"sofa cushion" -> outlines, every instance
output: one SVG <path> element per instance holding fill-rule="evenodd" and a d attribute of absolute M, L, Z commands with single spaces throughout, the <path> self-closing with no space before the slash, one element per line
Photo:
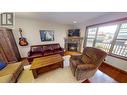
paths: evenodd
<path fill-rule="evenodd" d="M 41 52 L 42 52 L 42 48 L 39 46 L 37 47 L 33 47 L 31 48 L 31 52 L 38 52 L 36 53 Z"/>
<path fill-rule="evenodd" d="M 64 51 L 58 50 L 54 50 L 54 53 L 60 53 Z"/>
<path fill-rule="evenodd" d="M 33 57 L 42 56 L 42 53 L 37 53 L 39 52 L 35 53 L 32 53 L 30 57 Z"/>
<path fill-rule="evenodd" d="M 22 65 L 21 62 L 16 62 L 18 63 L 12 63 L 7 65 L 4 69 L 0 70 L 0 77 L 3 76 L 10 74 L 14 74 L 21 66 Z"/>
<path fill-rule="evenodd" d="M 52 45 L 53 49 L 55 50 L 60 48 L 60 45 L 58 44 L 54 44 L 56 45 Z"/>
<path fill-rule="evenodd" d="M 1 70 L 7 66 L 7 64 L 1 60 L 0 61 L 0 70 Z"/>
<path fill-rule="evenodd" d="M 53 50 L 53 48 L 49 45 L 45 46 L 47 45 L 43 46 L 43 50 L 45 51 L 49 50 Z"/>
<path fill-rule="evenodd" d="M 53 51 L 46 51 L 45 53 L 44 51 L 44 56 L 48 55 L 53 54 Z"/>

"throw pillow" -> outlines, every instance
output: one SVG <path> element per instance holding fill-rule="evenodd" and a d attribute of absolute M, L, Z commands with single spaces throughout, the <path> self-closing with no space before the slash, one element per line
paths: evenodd
<path fill-rule="evenodd" d="M 7 66 L 7 64 L 1 60 L 0 61 L 0 70 L 1 70 Z"/>

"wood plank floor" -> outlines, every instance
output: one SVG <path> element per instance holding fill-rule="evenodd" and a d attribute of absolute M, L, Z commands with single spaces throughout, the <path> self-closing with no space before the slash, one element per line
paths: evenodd
<path fill-rule="evenodd" d="M 69 51 L 65 51 L 64 53 L 65 57 L 67 55 L 77 55 L 82 53 L 79 52 Z"/>
<path fill-rule="evenodd" d="M 111 77 L 115 80 L 121 83 L 127 83 L 127 72 L 113 66 L 104 62 L 103 62 L 99 68 L 99 70 Z"/>
<path fill-rule="evenodd" d="M 93 77 L 88 80 L 85 81 L 85 83 L 119 83 L 116 81 L 112 78 L 107 75 L 99 70 L 98 70 Z"/>

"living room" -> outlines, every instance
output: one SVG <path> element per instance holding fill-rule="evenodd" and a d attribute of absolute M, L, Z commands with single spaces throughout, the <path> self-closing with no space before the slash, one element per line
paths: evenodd
<path fill-rule="evenodd" d="M 8 41 L 3 39 L 3 34 L 1 34 L 1 52 L 4 51 L 1 54 L 1 60 L 5 59 L 4 62 L 8 64 L 14 63 L 14 61 L 20 62 L 22 66 L 18 71 L 18 75 L 16 72 L 16 78 L 12 81 L 11 79 L 13 75 L 4 70 L 0 70 L 2 78 L 0 76 L 1 82 L 7 82 L 30 83 L 68 83 L 121 83 L 119 82 L 126 83 L 127 81 L 127 71 L 126 66 L 127 68 L 126 59 L 126 46 L 120 45 L 119 47 L 114 45 L 115 42 L 117 41 L 115 36 L 120 28 L 118 30 L 119 24 L 121 25 L 126 23 L 126 16 L 127 14 L 126 12 L 115 12 L 117 13 L 109 12 L 53 12 L 18 12 L 10 13 L 2 12 L 1 17 L 5 15 L 10 15 L 14 16 L 12 21 L 13 21 L 12 25 L 7 25 L 3 24 L 0 31 L 12 31 L 12 35 L 14 35 L 15 46 L 6 52 L 6 46 L 4 41 Z M 86 78 L 85 75 L 81 79 L 77 77 L 73 76 L 73 69 L 71 73 L 70 63 L 71 59 L 70 57 L 74 55 L 79 56 L 77 55 L 82 55 L 83 51 L 85 47 L 94 47 L 104 51 L 108 54 L 97 68 L 99 69 L 95 72 L 90 77 Z M 40 69 L 39 64 L 37 66 L 40 70 L 36 71 L 34 65 L 36 66 L 37 62 L 34 61 L 40 57 L 42 64 L 46 63 L 48 62 L 43 60 L 48 60 L 49 63 L 53 63 L 53 60 L 57 62 L 61 59 L 60 64 L 55 65 L 51 64 L 45 68 Z M 14 48 L 13 52 L 17 50 L 19 58 L 16 55 L 17 53 L 14 54 L 16 59 L 12 56 L 10 50 Z M 100 38 L 96 35 L 101 35 L 102 39 L 100 37 L 101 44 L 99 43 L 99 46 L 96 46 L 98 42 L 95 41 Z M 122 40 L 126 42 L 126 29 L 125 33 Z M 65 76 L 65 78 L 61 79 L 61 75 Z M 56 52 L 52 50 L 56 48 Z M 38 76 L 37 72 L 41 75 Z M 34 49 L 37 53 L 35 54 Z M 57 67 L 63 67 L 61 68 L 56 68 Z M 125 24 L 125 29 L 127 25 Z M 88 34 L 91 32 L 93 34 Z M 109 36 L 109 34 L 114 36 Z M 34 63 L 33 67 L 31 65 Z M 51 69 L 55 67 L 52 71 Z M 5 27 L 10 29 L 3 28 Z M 10 55 L 7 53 L 10 52 Z M 113 41 L 114 43 L 110 43 Z M 113 48 L 117 48 L 113 50 Z M 6 69 L 6 67 L 2 69 Z M 103 31 L 103 33 L 100 32 Z M 2 73 L 5 72 L 5 74 Z M 41 55 L 40 53 L 41 50 Z"/>
<path fill-rule="evenodd" d="M 127 95 L 126 85 L 127 81 L 127 19 L 127 10 L 126 6 L 127 2 L 126 0 L 64 0 L 10 0 L 2 0 L 0 3 L 0 83 L 1 95 L 19 94 L 24 95 L 22 94 L 38 95 L 36 94 L 57 95 L 61 94 L 64 95 L 72 94 L 70 95 L 102 95 L 100 94 L 107 95 Z"/>

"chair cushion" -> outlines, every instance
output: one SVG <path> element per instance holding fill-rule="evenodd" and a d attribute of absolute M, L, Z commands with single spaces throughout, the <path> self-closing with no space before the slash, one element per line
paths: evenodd
<path fill-rule="evenodd" d="M 1 60 L 0 61 L 0 70 L 1 70 L 7 66 L 7 64 Z"/>
<path fill-rule="evenodd" d="M 78 69 L 85 70 L 92 70 L 97 68 L 97 66 L 93 64 L 81 64 L 77 66 Z"/>
<path fill-rule="evenodd" d="M 74 64 L 72 65 L 77 66 L 78 64 L 82 64 L 83 63 L 79 60 L 71 60 L 71 64 Z"/>
<path fill-rule="evenodd" d="M 76 60 L 81 60 L 81 54 L 74 54 L 76 55 L 71 55 L 71 59 Z"/>
<path fill-rule="evenodd" d="M 71 58 L 70 59 L 70 64 L 73 75 L 75 76 L 75 71 L 78 65 L 84 63 L 80 60 L 78 60 Z"/>
<path fill-rule="evenodd" d="M 90 64 L 92 61 L 90 57 L 86 55 L 82 55 L 81 61 L 82 59 L 83 63 L 88 64 Z"/>
<path fill-rule="evenodd" d="M 91 60 L 92 62 L 90 63 L 95 63 L 96 64 L 97 59 L 98 61 L 97 55 L 94 50 L 90 48 L 91 49 L 88 49 L 87 53 L 86 51 L 86 56 L 88 56 Z"/>

